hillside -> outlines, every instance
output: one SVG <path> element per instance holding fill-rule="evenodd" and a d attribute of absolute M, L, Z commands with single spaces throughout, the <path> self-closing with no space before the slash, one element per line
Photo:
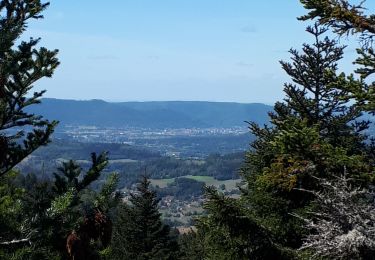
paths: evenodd
<path fill-rule="evenodd" d="M 260 124 L 267 123 L 267 112 L 271 111 L 273 107 L 257 103 L 249 104 L 222 102 L 171 101 L 147 102 L 125 102 L 115 103 L 99 100 L 79 101 L 71 100 L 51 99 L 47 98 L 42 100 L 42 104 L 32 107 L 29 111 L 34 113 L 43 115 L 47 119 L 54 119 L 59 120 L 61 125 L 88 125 L 112 127 L 121 127 L 125 126 L 130 127 L 159 128 L 193 128 L 246 126 L 244 121 L 254 121 Z"/>

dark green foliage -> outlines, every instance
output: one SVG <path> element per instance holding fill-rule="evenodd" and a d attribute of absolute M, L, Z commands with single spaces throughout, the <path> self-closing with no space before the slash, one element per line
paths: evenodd
<path fill-rule="evenodd" d="M 25 192 L 15 183 L 15 179 L 18 175 L 18 172 L 12 171 L 7 174 L 1 177 L 0 178 L 0 229 L 1 239 L 6 241 L 10 241 L 16 236 L 20 236 L 19 224 L 18 219 L 22 211 L 21 204 L 21 199 Z M 1 252 L 1 246 L 0 248 L 0 254 Z"/>
<path fill-rule="evenodd" d="M 190 200 L 200 196 L 203 195 L 203 191 L 204 183 L 193 179 L 180 177 L 181 178 L 176 178 L 173 183 L 167 184 L 169 185 L 165 188 L 161 189 L 157 189 L 158 194 L 162 197 L 167 196 L 174 196 L 176 199 L 184 201 Z"/>
<path fill-rule="evenodd" d="M 201 260 L 205 259 L 204 237 L 203 231 L 202 233 L 200 229 L 199 228 L 196 232 L 192 230 L 189 232 L 185 234 L 181 234 L 179 237 L 180 252 L 180 258 L 178 259 L 187 260 Z"/>
<path fill-rule="evenodd" d="M 325 38 L 321 40 L 322 35 L 326 30 L 316 26 L 310 27 L 306 30 L 316 38 L 313 45 L 304 45 L 302 54 L 292 49 L 292 63 L 281 62 L 284 69 L 291 77 L 294 83 L 285 85 L 284 89 L 286 96 L 284 103 L 276 103 L 275 112 L 270 115 L 273 128 L 261 128 L 254 124 L 250 124 L 250 131 L 259 138 L 253 145 L 253 150 L 248 153 L 243 173 L 248 183 L 248 188 L 243 190 L 243 195 L 257 220 L 273 233 L 279 243 L 287 247 L 298 248 L 305 232 L 301 227 L 302 222 L 290 215 L 294 212 L 300 214 L 308 210 L 313 199 L 310 194 L 295 189 L 305 189 L 320 190 L 321 186 L 313 176 L 328 178 L 334 175 L 340 174 L 346 168 L 355 179 L 357 184 L 365 184 L 372 180 L 372 168 L 363 152 L 366 150 L 365 137 L 362 133 L 367 127 L 367 122 L 355 121 L 361 114 L 361 110 L 357 105 L 349 103 L 347 90 L 341 86 L 359 83 L 351 76 L 347 77 L 343 74 L 337 74 L 337 62 L 342 58 L 343 48 L 336 46 L 336 42 Z"/>
<path fill-rule="evenodd" d="M 2 0 L 0 4 L 0 182 L 0 214 L 1 218 L 0 229 L 0 258 L 5 259 L 64 259 L 77 253 L 72 250 L 67 251 L 67 238 L 70 233 L 78 233 L 80 240 L 88 242 L 79 249 L 87 255 L 83 257 L 93 259 L 99 256 L 98 251 L 109 245 L 112 226 L 109 217 L 110 211 L 119 201 L 119 196 L 114 193 L 118 180 L 117 175 L 110 175 L 100 192 L 90 192 L 89 186 L 99 178 L 103 170 L 108 163 L 108 159 L 105 153 L 98 156 L 92 152 L 91 165 L 85 173 L 73 160 L 63 164 L 60 169 L 60 174 L 55 174 L 55 182 L 27 175 L 23 180 L 21 174 L 16 183 L 12 168 L 32 153 L 39 147 L 47 144 L 56 125 L 56 121 L 50 122 L 37 115 L 30 113 L 30 106 L 40 103 L 40 99 L 45 91 L 35 92 L 29 98 L 33 84 L 43 77 L 51 77 L 59 63 L 56 57 L 58 50 L 50 51 L 45 48 L 36 49 L 40 39 L 31 39 L 22 42 L 20 38 L 26 27 L 28 20 L 42 18 L 41 12 L 50 4 L 36 0 Z M 17 41 L 21 41 L 18 46 L 14 46 Z"/>
<path fill-rule="evenodd" d="M 268 231 L 254 220 L 250 215 L 247 209 L 242 206 L 238 200 L 226 197 L 216 191 L 215 189 L 208 187 L 206 190 L 207 201 L 204 207 L 207 211 L 207 216 L 200 219 L 198 223 L 199 231 L 204 234 L 204 238 L 202 242 L 204 245 L 205 259 L 283 259 L 287 257 L 283 252 L 279 250 L 277 244 L 274 243 Z"/>
<path fill-rule="evenodd" d="M 57 123 L 56 121 L 50 122 L 37 115 L 25 111 L 29 106 L 40 102 L 40 98 L 45 91 L 38 92 L 34 92 L 31 97 L 25 97 L 31 90 L 35 82 L 44 77 L 51 77 L 59 63 L 56 57 L 57 50 L 50 51 L 45 48 L 36 49 L 39 39 L 31 39 L 27 41 L 22 41 L 17 47 L 13 47 L 26 28 L 26 24 L 28 20 L 42 18 L 41 13 L 48 5 L 48 3 L 44 4 L 39 0 L 27 1 L 5 1 L 0 1 L 0 88 L 0 175 L 3 175 L 11 169 L 40 146 L 48 143 L 53 130 Z"/>
<path fill-rule="evenodd" d="M 115 171 L 120 173 L 119 188 L 128 187 L 137 182 L 140 174 L 146 167 L 151 179 L 159 179 L 180 177 L 188 175 L 211 176 L 218 180 L 239 179 L 239 170 L 243 162 L 244 152 L 241 152 L 221 155 L 219 154 L 212 154 L 200 159 L 180 159 L 171 157 L 163 156 L 158 153 L 147 150 L 143 148 L 121 144 L 93 143 L 83 143 L 56 139 L 47 146 L 38 149 L 28 161 L 17 166 L 23 173 L 36 172 L 42 170 L 46 173 L 47 177 L 54 177 L 47 175 L 56 170 L 56 165 L 62 159 L 75 158 L 83 168 L 87 168 L 90 163 L 87 159 L 87 154 L 91 151 L 109 151 L 110 159 L 105 171 Z M 120 159 L 130 159 L 128 162 Z"/>
<path fill-rule="evenodd" d="M 22 219 L 24 227 L 21 231 L 21 236 L 28 238 L 30 244 L 34 247 L 45 248 L 47 251 L 52 252 L 61 257 L 66 256 L 66 239 L 69 233 L 80 226 L 85 217 L 89 216 L 93 211 L 97 209 L 107 214 L 111 208 L 115 207 L 118 202 L 118 195 L 114 194 L 118 177 L 115 175 L 110 176 L 108 180 L 99 192 L 87 196 L 91 183 L 97 179 L 103 169 L 97 165 L 105 165 L 108 161 L 105 154 L 98 156 L 92 154 L 92 165 L 86 173 L 82 173 L 82 170 L 72 161 L 63 164 L 59 171 L 62 173 L 54 175 L 56 178 L 54 183 L 42 180 L 34 179 L 34 183 L 30 183 L 30 178 L 26 180 L 27 186 L 26 194 L 22 199 Z M 27 257 L 36 257 L 35 253 L 40 254 L 40 252 L 33 252 Z M 98 249 L 96 243 L 91 250 L 94 251 Z M 83 177 L 81 181 L 77 180 L 79 176 Z M 87 175 L 93 176 L 88 179 Z"/>
<path fill-rule="evenodd" d="M 45 163 L 49 161 L 54 161 L 59 158 L 74 158 L 77 160 L 83 160 L 87 159 L 87 155 L 93 152 L 99 153 L 102 151 L 109 151 L 109 155 L 111 160 L 123 159 L 142 160 L 147 160 L 161 157 L 158 152 L 151 151 L 141 147 L 124 144 L 116 143 L 105 143 L 91 142 L 93 143 L 78 142 L 74 140 L 58 139 L 54 139 L 52 143 L 37 150 L 33 155 L 40 157 L 44 160 Z"/>
<path fill-rule="evenodd" d="M 194 160 L 196 159 L 180 159 L 167 156 L 155 158 L 134 164 L 121 168 L 121 171 L 133 176 L 137 176 L 142 169 L 146 168 L 148 172 L 153 179 L 159 179 L 180 177 L 188 175 L 198 176 L 211 176 L 216 179 L 223 180 L 235 179 L 239 178 L 238 171 L 243 161 L 243 151 L 238 153 L 222 155 L 216 154 L 210 155 L 205 158 Z M 114 168 L 117 165 L 113 165 Z"/>
<path fill-rule="evenodd" d="M 82 180 L 78 183 L 77 190 L 78 191 L 87 186 L 98 178 L 101 172 L 106 166 L 108 163 L 107 155 L 106 154 L 102 154 L 98 156 L 94 153 L 92 153 L 91 158 L 92 162 L 92 166 L 84 176 Z"/>
<path fill-rule="evenodd" d="M 359 56 L 355 62 L 355 63 L 361 66 L 356 71 L 361 77 L 362 80 L 366 79 L 375 72 L 375 59 L 373 43 L 375 32 L 375 15 L 371 14 L 369 15 L 365 14 L 365 1 L 362 1 L 358 4 L 353 4 L 346 0 L 301 0 L 301 2 L 309 12 L 307 15 L 300 17 L 301 20 L 317 19 L 320 24 L 329 26 L 336 33 L 340 36 L 355 34 L 359 34 L 362 45 L 362 48 L 356 49 Z M 359 84 L 355 84 L 343 85 L 342 87 L 346 88 L 350 95 L 344 98 L 352 97 L 356 99 L 358 106 L 365 110 L 375 114 L 375 99 L 374 82 L 367 82 L 363 81 Z"/>
<path fill-rule="evenodd" d="M 257 139 L 252 145 L 252 149 L 246 154 L 246 160 L 241 172 L 247 185 L 241 188 L 241 198 L 237 200 L 224 197 L 212 190 L 207 190 L 208 200 L 206 207 L 209 215 L 202 219 L 199 226 L 205 235 L 205 252 L 208 253 L 207 258 L 218 259 L 277 259 L 284 258 L 288 259 L 301 256 L 297 250 L 302 244 L 303 238 L 310 232 L 304 228 L 303 221 L 294 215 L 303 216 L 316 207 L 312 194 L 304 191 L 304 189 L 319 191 L 323 189 L 316 177 L 331 178 L 347 170 L 353 186 L 363 186 L 373 183 L 374 166 L 367 151 L 371 150 L 363 133 L 368 128 L 368 122 L 359 120 L 363 107 L 359 104 L 350 102 L 350 91 L 347 87 L 361 85 L 362 81 L 338 72 L 337 64 L 342 57 L 344 47 L 337 47 L 337 42 L 323 36 L 327 29 L 316 25 L 306 30 L 316 39 L 312 45 L 304 44 L 301 53 L 291 49 L 292 63 L 281 62 L 282 66 L 294 83 L 284 84 L 285 100 L 275 104 L 274 112 L 270 113 L 272 126 L 263 128 L 254 123 L 250 123 L 249 129 Z"/>
<path fill-rule="evenodd" d="M 361 110 L 355 105 L 351 105 L 347 97 L 349 93 L 346 89 L 341 88 L 341 86 L 352 85 L 360 83 L 351 76 L 347 77 L 342 73 L 338 74 L 337 62 L 342 58 L 344 47 L 337 46 L 337 42 L 326 37 L 322 39 L 327 29 L 319 27 L 317 24 L 313 27 L 308 27 L 307 32 L 314 36 L 315 41 L 312 45 L 304 44 L 301 54 L 293 48 L 290 52 L 292 56 L 292 63 L 282 61 L 281 64 L 284 70 L 291 78 L 293 83 L 285 84 L 284 91 L 286 95 L 285 103 L 276 103 L 275 108 L 275 114 L 271 115 L 272 122 L 277 126 L 284 123 L 291 115 L 306 121 L 307 126 L 317 126 L 322 137 L 332 144 L 339 146 L 348 146 L 349 137 L 355 151 L 359 146 L 362 139 L 356 140 L 355 138 L 364 138 L 355 134 L 367 128 L 367 122 L 359 122 L 353 127 L 353 120 L 356 120 L 361 114 Z"/>
<path fill-rule="evenodd" d="M 74 230 L 81 230 L 83 226 L 87 227 L 89 243 L 85 251 L 91 258 L 99 256 L 99 251 L 108 246 L 111 236 L 111 221 L 113 210 L 119 202 L 119 194 L 115 192 L 118 181 L 118 175 L 112 174 L 96 193 L 89 188 L 99 177 L 108 160 L 105 153 L 98 156 L 92 154 L 92 166 L 84 172 L 73 160 L 63 164 L 59 174 L 55 174 L 55 182 L 39 178 L 31 174 L 24 176 L 9 173 L 2 177 L 0 188 L 0 212 L 2 219 L 11 218 L 0 225 L 1 233 L 0 256 L 6 259 L 63 259 L 67 257 L 66 243 L 68 235 Z M 99 221 L 91 221 L 94 217 L 100 217 L 110 225 L 101 228 L 98 224 L 103 225 Z M 96 224 L 88 225 L 92 222 Z M 89 173 L 91 177 L 87 177 Z"/>
<path fill-rule="evenodd" d="M 121 205 L 117 214 L 117 220 L 115 224 L 114 234 L 111 251 L 113 259 L 177 259 L 178 251 L 178 246 L 176 240 L 170 234 L 170 230 L 169 226 L 163 224 L 161 220 L 161 215 L 158 209 L 158 200 L 155 192 L 150 189 L 150 182 L 144 175 L 137 187 L 137 192 L 131 195 L 129 205 L 125 204 Z"/>
<path fill-rule="evenodd" d="M 304 5 L 305 9 L 309 10 L 308 14 L 301 17 L 298 19 L 305 20 L 318 18 L 319 24 L 328 25 L 332 27 L 334 31 L 340 35 L 360 33 L 368 36 L 371 40 L 373 34 L 375 34 L 375 15 L 364 15 L 365 8 L 363 5 L 365 1 L 363 1 L 358 4 L 352 4 L 346 0 L 301 0 L 300 2 Z"/>

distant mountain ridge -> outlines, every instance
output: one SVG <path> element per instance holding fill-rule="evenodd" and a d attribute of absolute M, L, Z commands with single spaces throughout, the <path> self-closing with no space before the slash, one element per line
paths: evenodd
<path fill-rule="evenodd" d="M 131 127 L 156 128 L 195 128 L 218 127 L 226 127 L 245 126 L 244 121 L 252 121 L 263 124 L 268 122 L 267 112 L 272 111 L 272 107 L 261 103 L 251 103 L 247 104 L 241 103 L 219 102 L 191 101 L 161 101 L 139 102 L 108 102 L 101 100 L 92 100 L 84 101 L 43 98 L 41 104 L 30 107 L 29 112 L 41 115 L 50 120 L 59 120 L 61 125 L 85 125 L 113 127 L 122 127 L 126 126 Z"/>

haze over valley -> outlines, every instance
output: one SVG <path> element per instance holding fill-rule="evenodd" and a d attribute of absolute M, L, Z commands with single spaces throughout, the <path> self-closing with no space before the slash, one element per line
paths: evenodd
<path fill-rule="evenodd" d="M 42 104 L 32 107 L 31 112 L 42 115 L 46 118 L 59 120 L 59 125 L 54 133 L 57 138 L 69 139 L 81 142 L 117 143 L 146 147 L 163 154 L 187 157 L 201 157 L 213 153 L 218 153 L 222 154 L 246 150 L 252 138 L 247 128 L 248 124 L 244 121 L 251 121 L 263 125 L 268 121 L 268 113 L 273 107 L 262 104 L 247 104 L 223 102 L 180 102 L 176 101 L 166 102 L 132 102 L 112 103 L 99 100 L 82 101 L 51 99 L 43 99 Z"/>

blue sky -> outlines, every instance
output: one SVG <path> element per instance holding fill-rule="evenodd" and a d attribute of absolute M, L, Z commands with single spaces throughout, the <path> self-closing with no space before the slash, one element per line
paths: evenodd
<path fill-rule="evenodd" d="M 36 89 L 47 89 L 46 97 L 73 99 L 102 99 L 112 101 L 187 100 L 227 101 L 236 102 L 259 102 L 271 104 L 283 97 L 282 86 L 288 79 L 277 61 L 289 59 L 288 51 L 291 47 L 299 49 L 302 43 L 312 40 L 304 30 L 309 23 L 297 21 L 296 17 L 306 13 L 298 0 L 270 0 L 266 1 L 244 0 L 114 0 L 107 1 L 87 0 L 52 0 L 51 5 L 45 13 L 45 19 L 31 22 L 24 37 L 42 37 L 41 46 L 59 49 L 60 66 L 52 79 L 43 79 L 35 85 Z M 349 69 L 353 47 L 348 50 L 348 60 L 342 66 Z"/>

